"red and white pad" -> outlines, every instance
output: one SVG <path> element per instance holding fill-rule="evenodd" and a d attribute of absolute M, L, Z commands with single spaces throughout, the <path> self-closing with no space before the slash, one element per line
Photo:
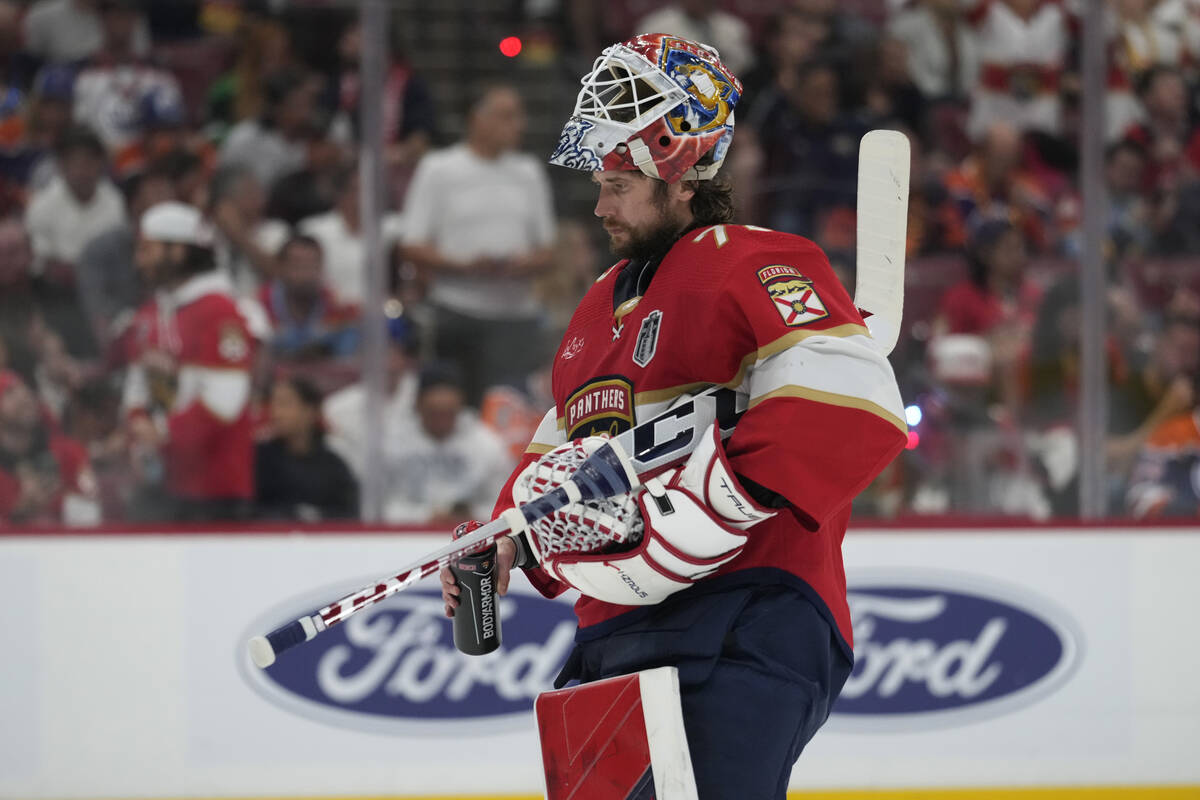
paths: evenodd
<path fill-rule="evenodd" d="M 697 800 L 698 796 L 682 716 L 677 670 L 673 667 L 662 667 L 541 694 L 534 702 L 545 770 L 547 800 Z"/>

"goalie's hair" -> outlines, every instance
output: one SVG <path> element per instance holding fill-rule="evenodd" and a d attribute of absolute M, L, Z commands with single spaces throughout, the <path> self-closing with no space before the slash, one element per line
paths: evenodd
<path fill-rule="evenodd" d="M 686 181 L 695 193 L 689 203 L 693 218 L 692 227 L 706 227 L 719 224 L 727 224 L 733 222 L 735 215 L 732 182 L 725 176 L 719 175 L 711 179 Z M 659 180 L 655 187 L 657 197 L 665 198 L 668 184 Z M 711 152 L 704 154 L 696 164 L 700 165 L 711 164 L 713 160 Z"/>
<path fill-rule="evenodd" d="M 711 179 L 691 182 L 695 192 L 690 202 L 690 206 L 696 226 L 702 227 L 719 224 L 731 223 L 734 219 L 735 213 L 732 184 L 727 177 L 719 175 Z"/>

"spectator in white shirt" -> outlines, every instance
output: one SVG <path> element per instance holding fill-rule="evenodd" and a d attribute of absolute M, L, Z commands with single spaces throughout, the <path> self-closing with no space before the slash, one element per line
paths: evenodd
<path fill-rule="evenodd" d="M 46 187 L 34 194 L 26 211 L 26 226 L 30 234 L 34 252 L 34 274 L 57 273 L 76 262 L 86 244 L 98 235 L 125 222 L 125 206 L 120 193 L 106 176 L 107 161 L 104 146 L 93 132 L 78 126 L 65 134 L 57 150 L 58 174 Z"/>
<path fill-rule="evenodd" d="M 24 20 L 25 49 L 33 55 L 52 63 L 65 63 L 87 58 L 99 50 L 104 42 L 100 12 L 109 6 L 130 4 L 107 0 L 37 0 L 29 10 Z M 134 52 L 143 56 L 150 51 L 150 37 L 145 20 L 139 16 L 133 34 Z"/>
<path fill-rule="evenodd" d="M 366 269 L 361 230 L 359 188 L 360 184 L 357 166 L 351 165 L 343 168 L 334 179 L 336 202 L 331 211 L 304 219 L 297 225 L 300 232 L 317 240 L 321 245 L 324 254 L 326 282 L 333 290 L 339 302 L 346 305 L 362 305 L 366 296 Z M 387 213 L 381 219 L 381 234 L 386 252 L 400 241 L 402 228 L 402 217 L 396 213 Z"/>
<path fill-rule="evenodd" d="M 388 486 L 384 514 L 386 520 L 395 523 L 429 523 L 446 527 L 468 518 L 487 519 L 512 467 L 512 462 L 503 441 L 465 406 L 465 396 L 456 369 L 447 364 L 433 364 L 422 371 L 418 392 L 415 417 L 410 415 L 400 423 L 398 434 L 386 441 L 386 463 Z"/>
<path fill-rule="evenodd" d="M 252 170 L 268 193 L 276 180 L 305 166 L 309 141 L 313 132 L 317 97 L 320 87 L 309 75 L 293 70 L 283 70 L 266 77 L 264 89 L 265 114 L 259 119 L 244 119 L 231 129 L 223 144 L 219 157 L 220 164 L 242 166 Z"/>
<path fill-rule="evenodd" d="M 477 405 L 486 386 L 503 383 L 521 384 L 536 366 L 540 348 L 530 345 L 540 340 L 543 311 L 531 287 L 536 276 L 551 266 L 555 230 L 550 189 L 541 159 L 516 151 L 526 125 L 522 100 L 511 86 L 492 86 L 471 106 L 465 142 L 428 154 L 416 171 L 405 205 L 405 255 L 431 276 L 430 298 L 435 309 L 435 347 L 439 358 L 456 362 L 464 373 L 468 402 Z"/>
<path fill-rule="evenodd" d="M 115 152 L 140 138 L 144 132 L 144 106 L 151 102 L 182 107 L 182 99 L 179 85 L 173 74 L 152 64 L 137 53 L 135 37 L 139 18 L 134 3 L 106 0 L 100 4 L 103 33 L 103 46 L 82 65 L 74 83 L 73 115 L 75 120 L 94 129 L 110 151 Z"/>
<path fill-rule="evenodd" d="M 974 87 L 978 74 L 978 55 L 974 30 L 966 20 L 961 0 L 922 0 L 896 15 L 888 25 L 888 34 L 906 44 L 909 72 L 913 81 L 923 94 L 930 99 L 959 98 L 967 95 Z"/>
<path fill-rule="evenodd" d="M 413 416 L 417 389 L 417 379 L 415 373 L 417 341 L 411 321 L 405 315 L 388 320 L 388 333 L 389 341 L 385 393 L 382 415 L 382 430 L 374 429 L 374 420 L 369 420 L 366 413 L 367 393 L 365 383 L 359 382 L 343 388 L 327 396 L 323 404 L 323 416 L 327 429 L 327 444 L 345 460 L 360 482 L 364 475 L 367 437 L 376 437 L 387 443 L 399 436 L 404 421 Z"/>

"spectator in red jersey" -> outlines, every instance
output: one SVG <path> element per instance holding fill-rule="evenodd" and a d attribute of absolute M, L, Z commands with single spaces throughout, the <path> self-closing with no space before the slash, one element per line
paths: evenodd
<path fill-rule="evenodd" d="M 149 275 L 163 297 L 153 310 L 155 324 L 147 330 L 135 366 L 130 370 L 126 405 L 131 413 L 130 429 L 134 444 L 145 451 L 161 453 L 165 489 L 172 517 L 181 520 L 235 519 L 247 516 L 253 495 L 253 430 L 250 412 L 251 372 L 255 343 L 246 320 L 240 312 L 229 277 L 214 268 L 213 234 L 197 209 L 174 201 L 152 206 L 141 218 L 136 255 L 139 268 Z"/>
<path fill-rule="evenodd" d="M 1025 236 L 1028 244 L 1038 251 L 1047 250 L 1053 243 L 1048 224 L 1050 213 L 1049 199 L 1035 178 L 1022 167 L 1022 146 L 1020 133 L 1006 121 L 992 124 L 972 155 L 967 157 L 958 168 L 947 176 L 946 185 L 959 208 L 960 215 L 968 228 L 976 228 L 987 220 L 1004 219 L 1013 223 Z"/>
<path fill-rule="evenodd" d="M 357 349 L 359 337 L 357 308 L 340 304 L 324 281 L 324 255 L 320 243 L 312 237 L 297 234 L 285 242 L 278 254 L 278 277 L 260 291 L 260 301 L 267 312 L 274 330 L 270 346 L 277 357 L 292 360 L 349 356 Z"/>
<path fill-rule="evenodd" d="M 1036 314 L 1041 291 L 1024 273 L 1029 259 L 1021 231 L 1010 223 L 1002 220 L 992 220 L 981 226 L 971 240 L 968 277 L 948 290 L 943 298 L 939 315 L 939 328 L 942 332 L 989 335 L 998 327 L 1013 324 L 1028 333 Z"/>
<path fill-rule="evenodd" d="M 973 140 L 979 141 L 996 122 L 1005 121 L 1015 126 L 1021 132 L 1034 131 L 1053 136 L 1061 134 L 1062 114 L 1059 90 L 1070 44 L 1070 17 L 1064 5 L 1056 0 L 977 0 L 970 16 L 976 27 L 981 72 L 979 85 L 972 94 L 972 107 L 967 129 Z"/>
<path fill-rule="evenodd" d="M 74 524 L 94 524 L 100 521 L 96 484 L 84 447 L 79 443 L 61 435 L 49 425 L 31 390 L 16 373 L 0 369 L 0 525 L 61 523 Z"/>
<path fill-rule="evenodd" d="M 322 397 L 318 388 L 305 377 L 279 377 L 271 387 L 269 409 L 272 438 L 257 445 L 255 459 L 257 516 L 261 518 L 284 519 L 313 522 L 325 519 L 349 519 L 358 517 L 358 485 L 346 462 L 326 446 L 321 416 Z"/>

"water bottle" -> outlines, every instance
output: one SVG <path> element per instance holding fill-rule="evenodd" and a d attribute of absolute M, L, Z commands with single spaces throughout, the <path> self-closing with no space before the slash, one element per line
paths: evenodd
<path fill-rule="evenodd" d="M 460 592 L 458 597 L 459 603 L 453 617 L 453 639 L 458 650 L 469 655 L 483 655 L 495 651 L 501 644 L 501 630 L 496 589 L 498 551 L 494 543 L 488 549 L 463 557 L 449 565 L 456 579 Z M 477 522 L 466 522 L 458 526 L 453 533 L 456 540 L 482 526 Z"/>

